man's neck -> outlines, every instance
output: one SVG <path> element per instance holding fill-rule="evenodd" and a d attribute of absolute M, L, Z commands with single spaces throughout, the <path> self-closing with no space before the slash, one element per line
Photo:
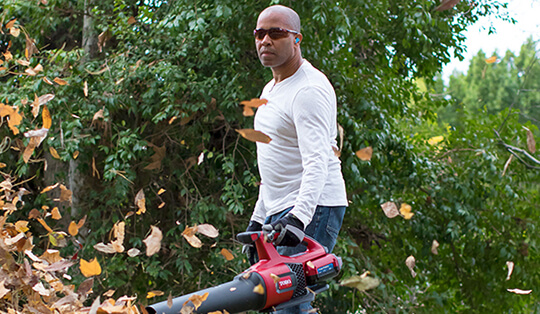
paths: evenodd
<path fill-rule="evenodd" d="M 296 58 L 289 60 L 291 61 L 279 67 L 273 68 L 272 69 L 274 81 L 277 84 L 296 73 L 296 72 L 302 64 L 304 60 L 302 57 L 298 57 L 300 58 Z"/>

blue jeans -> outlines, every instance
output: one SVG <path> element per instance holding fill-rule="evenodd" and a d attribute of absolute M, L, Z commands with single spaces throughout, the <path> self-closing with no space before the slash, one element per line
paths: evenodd
<path fill-rule="evenodd" d="M 332 251 L 336 243 L 337 237 L 342 224 L 346 208 L 345 206 L 330 207 L 326 206 L 317 206 L 311 222 L 305 229 L 305 234 L 313 238 L 327 248 L 329 253 Z M 273 312 L 277 314 L 304 314 L 309 312 L 312 308 L 311 303 L 307 302 L 300 305 Z M 306 247 L 301 244 L 295 247 L 289 247 L 281 246 L 277 248 L 279 254 L 289 256 L 305 251 Z M 286 215 L 292 208 L 292 207 L 277 214 L 267 217 L 265 221 L 265 225 L 279 219 Z"/>

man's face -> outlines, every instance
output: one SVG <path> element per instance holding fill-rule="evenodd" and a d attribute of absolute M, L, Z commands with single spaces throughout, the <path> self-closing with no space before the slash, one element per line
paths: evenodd
<path fill-rule="evenodd" d="M 264 67 L 277 68 L 284 65 L 296 55 L 295 46 L 295 37 L 293 33 L 288 33 L 286 37 L 278 39 L 271 39 L 268 34 L 261 39 L 255 38 L 256 47 L 259 58 Z M 258 18 L 256 29 L 266 29 L 277 28 L 290 29 L 290 25 L 286 21 L 284 15 L 280 14 L 277 12 L 267 12 L 262 14 Z"/>

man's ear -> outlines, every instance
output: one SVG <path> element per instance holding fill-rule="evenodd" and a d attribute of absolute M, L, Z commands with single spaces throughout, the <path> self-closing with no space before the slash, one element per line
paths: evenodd
<path fill-rule="evenodd" d="M 303 37 L 302 34 L 297 34 L 295 38 L 295 44 L 299 44 L 302 40 Z"/>

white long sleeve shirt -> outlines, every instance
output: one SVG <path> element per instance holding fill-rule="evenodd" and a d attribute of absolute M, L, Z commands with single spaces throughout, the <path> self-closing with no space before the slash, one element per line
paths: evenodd
<path fill-rule="evenodd" d="M 336 97 L 333 87 L 325 75 L 311 65 L 306 59 L 299 69 L 291 76 L 275 85 L 274 79 L 266 85 L 260 97 L 268 100 L 267 104 L 258 108 L 255 116 L 254 129 L 266 134 L 272 139 L 269 144 L 257 142 L 257 157 L 261 182 L 258 199 L 251 219 L 263 224 L 266 217 L 280 212 L 294 205 L 292 213 L 303 222 L 305 227 L 310 223 L 317 205 L 328 206 L 347 206 L 347 199 L 340 161 L 331 147 L 337 147 Z"/>

